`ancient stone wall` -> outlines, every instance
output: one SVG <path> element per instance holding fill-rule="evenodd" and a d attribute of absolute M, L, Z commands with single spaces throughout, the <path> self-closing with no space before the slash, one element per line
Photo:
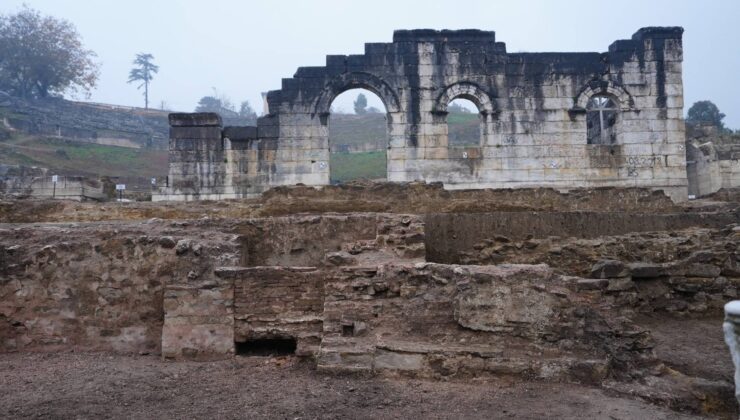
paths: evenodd
<path fill-rule="evenodd" d="M 107 198 L 104 192 L 104 186 L 102 182 L 78 176 L 57 176 L 57 183 L 53 182 L 52 176 L 46 168 L 0 165 L 0 197 L 5 198 L 52 198 L 81 201 L 86 199 L 101 200 Z"/>
<path fill-rule="evenodd" d="M 684 141 L 681 28 L 642 28 L 630 39 L 615 41 L 605 53 L 507 53 L 505 45 L 496 41 L 494 33 L 474 30 L 452 31 L 396 31 L 392 43 L 367 43 L 363 55 L 328 56 L 324 67 L 300 67 L 293 78 L 283 80 L 281 90 L 268 92 L 269 114 L 259 119 L 257 127 L 221 128 L 215 117 L 172 114 L 170 179 L 177 180 L 154 199 L 200 199 L 253 196 L 277 185 L 329 185 L 328 121 L 332 100 L 347 89 L 364 88 L 376 93 L 386 106 L 389 138 L 387 180 L 442 182 L 446 188 L 512 188 L 549 186 L 561 189 L 603 186 L 639 186 L 665 190 L 675 201 L 687 199 L 686 161 Z M 480 110 L 481 139 L 474 147 L 450 147 L 446 123 L 448 102 L 456 98 L 470 99 Z M 609 139 L 589 145 L 589 100 L 600 97 L 611 100 Z M 191 130 L 179 129 L 190 123 Z"/>
<path fill-rule="evenodd" d="M 150 223 L 119 224 L 85 225 L 71 224 L 16 227 L 0 226 L 0 351 L 47 348 L 109 350 L 120 352 L 160 352 L 165 311 L 163 304 L 165 287 L 215 278 L 213 265 L 236 264 L 238 260 L 236 234 L 193 232 L 183 236 L 182 227 Z"/>
<path fill-rule="evenodd" d="M 667 232 L 633 233 L 622 238 L 570 239 L 501 237 L 483 223 L 483 215 L 494 221 L 499 215 L 485 214 L 463 220 L 494 236 L 458 253 L 468 266 L 424 262 L 432 242 L 425 238 L 441 227 L 417 215 L 368 213 L 351 215 L 305 214 L 259 219 L 149 220 L 142 222 L 0 224 L 0 351 L 39 349 L 86 349 L 160 353 L 164 358 L 206 360 L 230 357 L 252 341 L 281 339 L 295 342 L 295 354 L 313 359 L 321 370 L 407 374 L 434 378 L 503 375 L 600 382 L 606 378 L 637 377 L 658 367 L 649 334 L 628 319 L 635 312 L 669 311 L 685 314 L 713 314 L 722 298 L 737 296 L 740 276 L 737 226 L 671 230 L 682 223 L 702 224 L 702 218 L 689 218 L 659 226 Z M 716 215 L 709 222 L 720 225 L 722 218 Z M 508 225 L 522 224 L 511 218 Z M 632 214 L 637 220 L 648 215 Z"/>
<path fill-rule="evenodd" d="M 555 276 L 547 266 L 454 266 L 422 263 L 414 265 L 387 265 L 375 267 L 348 267 L 339 271 L 326 285 L 323 339 L 317 361 L 319 369 L 349 371 L 404 372 L 427 377 L 477 376 L 490 374 L 562 379 L 578 379 L 588 382 L 600 382 L 615 368 L 627 369 L 651 359 L 649 338 L 627 322 L 615 320 L 609 313 L 609 307 L 597 308 L 577 293 L 572 280 Z M 614 356 L 626 349 L 631 350 L 620 354 L 621 367 Z M 569 337 L 579 337 L 578 342 L 570 341 Z M 601 329 L 608 323 L 609 333 Z"/>
<path fill-rule="evenodd" d="M 728 189 L 740 186 L 740 137 L 736 134 L 719 133 L 716 126 L 692 126 L 687 135 L 687 169 L 689 184 L 689 194 L 698 197 L 707 196 L 723 188 Z"/>
<path fill-rule="evenodd" d="M 623 235 L 632 232 L 646 232 L 669 231 L 697 227 L 722 228 L 740 220 L 740 211 L 736 209 L 718 212 L 696 213 L 642 214 L 600 212 L 502 212 L 459 214 L 429 214 L 425 216 L 425 242 L 428 262 L 459 263 L 466 252 L 472 252 L 485 241 L 500 237 L 521 243 L 530 239 L 545 239 L 549 237 L 568 238 L 597 238 L 603 236 Z"/>
<path fill-rule="evenodd" d="M 623 307 L 647 313 L 664 312 L 688 314 L 693 313 L 719 314 L 726 300 L 738 297 L 740 282 L 740 250 L 738 246 L 740 230 L 735 223 L 719 228 L 691 228 L 679 230 L 645 232 L 611 236 L 607 235 L 591 238 L 564 237 L 552 236 L 545 238 L 514 239 L 501 235 L 480 242 L 468 250 L 458 251 L 458 260 L 467 265 L 511 263 L 521 264 L 544 263 L 553 268 L 559 274 L 599 279 L 594 281 L 586 280 L 578 284 L 582 289 L 601 292 L 596 295 L 600 301 L 611 301 Z"/>

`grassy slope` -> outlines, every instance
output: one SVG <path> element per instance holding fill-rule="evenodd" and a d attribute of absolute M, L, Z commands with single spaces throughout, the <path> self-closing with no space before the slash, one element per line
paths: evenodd
<path fill-rule="evenodd" d="M 59 174 L 73 175 L 139 177 L 164 177 L 167 173 L 167 151 L 129 148 L 91 144 L 60 139 L 15 134 L 11 139 L 0 141 L 0 163 L 7 164 L 46 167 Z M 382 147 L 387 141 L 385 114 L 369 114 L 361 116 L 336 114 L 330 117 L 330 141 L 334 144 L 356 144 L 369 142 L 380 146 L 378 151 L 350 154 L 332 153 L 330 164 L 332 182 L 344 182 L 355 179 L 377 179 L 386 177 L 386 151 Z M 450 114 L 448 118 L 451 143 L 460 144 L 459 139 L 471 135 L 475 145 L 479 135 L 478 114 Z"/>
<path fill-rule="evenodd" d="M 330 158 L 331 182 L 335 183 L 361 179 L 386 179 L 386 150 L 367 152 L 347 154 L 349 153 L 333 153 Z"/>
<path fill-rule="evenodd" d="M 385 118 L 385 114 L 367 114 L 363 115 L 345 114 L 332 114 L 329 119 L 329 134 L 330 144 L 360 144 L 364 143 L 383 144 L 387 142 L 387 126 Z"/>
<path fill-rule="evenodd" d="M 448 122 L 448 140 L 450 146 L 478 146 L 480 139 L 480 116 L 476 113 L 452 113 L 447 116 Z"/>
<path fill-rule="evenodd" d="M 0 163 L 15 165 L 38 166 L 48 168 L 60 174 L 97 176 L 102 175 L 132 177 L 162 177 L 166 175 L 168 170 L 168 152 L 161 150 L 137 149 L 92 144 L 61 139 L 21 135 L 14 135 L 11 139 L 0 142 Z"/>
<path fill-rule="evenodd" d="M 363 115 L 345 114 L 335 114 L 330 116 L 329 123 L 329 135 L 331 144 L 357 144 L 364 143 L 385 144 L 387 140 L 387 126 L 385 114 L 367 114 Z M 450 144 L 455 145 L 478 145 L 480 136 L 480 116 L 476 113 L 450 113 L 448 117 Z"/>
<path fill-rule="evenodd" d="M 351 154 L 345 153 L 332 153 L 330 164 L 332 183 L 343 182 L 360 179 L 381 179 L 386 177 L 386 153 L 384 145 L 387 144 L 387 126 L 384 114 L 349 115 L 345 114 L 331 115 L 329 122 L 330 144 L 351 144 L 372 143 L 378 145 L 378 151 Z M 480 136 L 479 117 L 478 113 L 463 114 L 451 112 L 448 116 L 450 146 L 478 145 Z"/>

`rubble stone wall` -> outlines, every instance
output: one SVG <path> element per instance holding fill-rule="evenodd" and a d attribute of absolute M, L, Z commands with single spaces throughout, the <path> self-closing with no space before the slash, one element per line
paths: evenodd
<path fill-rule="evenodd" d="M 524 264 L 545 263 L 560 274 L 595 279 L 579 281 L 579 289 L 593 291 L 595 300 L 612 303 L 620 307 L 645 313 L 666 312 L 677 314 L 721 314 L 724 303 L 739 296 L 740 276 L 740 229 L 736 223 L 720 228 L 690 228 L 678 230 L 645 232 L 587 238 L 550 236 L 545 238 L 513 239 L 500 235 L 481 241 L 470 250 L 458 252 L 460 262 L 466 264 L 489 264 L 512 263 Z"/>
<path fill-rule="evenodd" d="M 447 31 L 419 30 L 394 32 L 393 43 L 369 43 L 362 55 L 329 55 L 323 67 L 300 67 L 292 78 L 282 80 L 282 89 L 267 93 L 269 114 L 259 119 L 256 127 L 223 127 L 216 114 L 170 114 L 170 185 L 153 199 L 157 200 L 217 199 L 255 196 L 274 186 L 301 184 L 318 186 L 330 184 L 328 121 L 332 100 L 347 89 L 366 88 L 379 96 L 386 106 L 389 138 L 386 179 L 393 182 L 416 181 L 443 182 L 446 189 L 548 187 L 563 189 L 604 186 L 661 188 L 677 201 L 686 200 L 687 188 L 682 73 L 682 28 L 642 28 L 629 39 L 616 41 L 603 53 L 507 53 L 505 43 L 495 41 L 495 33 L 475 30 Z M 471 147 L 450 147 L 446 123 L 448 103 L 457 97 L 474 101 L 482 118 L 480 143 Z M 587 102 L 596 95 L 606 95 L 617 104 L 614 141 L 608 144 L 587 144 Z"/>
<path fill-rule="evenodd" d="M 162 348 L 162 326 L 165 321 L 164 299 L 166 288 L 215 278 L 215 265 L 232 265 L 238 262 L 238 243 L 232 234 L 194 232 L 185 234 L 180 228 L 155 223 L 95 224 L 27 225 L 18 227 L 3 225 L 0 229 L 0 351 L 59 348 L 64 349 L 112 350 L 118 352 L 160 352 Z"/>
<path fill-rule="evenodd" d="M 706 196 L 722 189 L 731 189 L 740 186 L 740 145 L 737 141 L 738 136 L 730 136 L 731 142 L 717 136 L 700 138 L 702 144 L 697 140 L 687 142 L 687 170 L 689 182 L 689 194 L 699 197 Z"/>
<path fill-rule="evenodd" d="M 616 368 L 633 368 L 651 359 L 649 336 L 640 333 L 638 328 L 615 317 L 614 308 L 595 306 L 577 293 L 574 280 L 554 275 L 551 269 L 544 265 L 460 266 L 422 263 L 413 265 L 386 265 L 375 267 L 350 267 L 339 270 L 326 285 L 323 340 L 318 357 L 318 368 L 326 370 L 388 372 L 400 372 L 429 377 L 476 376 L 490 374 L 562 379 L 579 379 L 588 382 L 599 382 Z"/>
<path fill-rule="evenodd" d="M 460 263 L 465 253 L 473 252 L 483 241 L 502 236 L 520 243 L 528 239 L 542 239 L 550 237 L 569 238 L 593 238 L 626 234 L 632 232 L 668 231 L 696 227 L 722 228 L 739 220 L 740 214 L 739 210 L 727 210 L 719 212 L 658 214 L 652 213 L 596 212 L 506 212 L 439 214 L 429 214 L 424 216 L 426 231 L 425 240 L 427 260 L 431 262 L 450 263 Z"/>

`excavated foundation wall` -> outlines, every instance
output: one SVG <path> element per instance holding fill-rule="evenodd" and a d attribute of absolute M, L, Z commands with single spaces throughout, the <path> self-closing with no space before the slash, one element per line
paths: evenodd
<path fill-rule="evenodd" d="M 209 220 L 0 225 L 0 351 L 67 348 L 160 353 L 166 358 L 207 360 L 232 356 L 239 345 L 255 340 L 294 339 L 296 354 L 314 358 L 321 370 L 403 372 L 429 377 L 501 374 L 595 381 L 654 366 L 649 334 L 635 326 L 623 316 L 633 310 L 704 313 L 715 309 L 716 295 L 727 296 L 740 288 L 738 238 L 737 213 L 630 214 L 609 222 L 609 213 L 547 214 L 507 213 L 439 215 L 421 216 L 382 213 L 302 215 L 269 218 Z M 451 223 L 458 235 L 472 235 L 473 246 L 460 246 L 454 258 L 477 265 L 463 266 L 425 262 L 446 241 L 456 244 L 443 222 Z M 558 252 L 546 226 L 580 236 L 563 239 Z M 569 271 L 569 263 L 582 254 L 590 256 L 572 266 L 577 273 Z M 647 226 L 658 226 L 666 232 L 640 233 Z M 579 219 L 604 221 L 604 225 L 584 225 Z M 635 232 L 606 239 L 620 229 Z M 516 238 L 538 226 L 531 238 Z M 520 261 L 528 265 L 489 265 Z M 631 261 L 618 251 L 630 249 Z M 645 245 L 628 245 L 636 237 Z"/>
<path fill-rule="evenodd" d="M 461 263 L 466 252 L 472 252 L 481 242 L 498 237 L 521 241 L 532 238 L 542 239 L 553 236 L 560 237 L 591 238 L 620 235 L 632 232 L 670 231 L 696 227 L 720 228 L 740 220 L 740 211 L 735 210 L 699 213 L 642 213 L 597 211 L 581 212 L 513 212 L 428 214 L 424 218 L 426 235 L 425 240 L 428 261 L 443 263 Z"/>
<path fill-rule="evenodd" d="M 423 236 L 418 236 L 418 226 L 408 235 L 401 232 L 412 224 L 407 216 L 395 215 L 360 214 L 352 215 L 301 216 L 220 222 L 202 221 L 169 222 L 155 219 L 145 222 L 41 224 L 0 224 L 0 350 L 18 350 L 38 348 L 70 348 L 110 350 L 124 352 L 160 352 L 162 343 L 176 343 L 177 355 L 195 355 L 200 347 L 208 347 L 213 329 L 233 332 L 234 284 L 223 285 L 215 269 L 224 266 L 322 264 L 325 254 L 348 249 L 362 250 L 378 242 L 391 251 L 387 256 L 392 258 L 409 254 L 423 255 Z M 187 299 L 211 299 L 199 305 L 188 305 Z M 193 334 L 192 325 L 208 324 L 208 328 Z M 216 308 L 229 316 L 220 319 L 211 313 Z M 237 293 L 237 302 L 242 302 L 253 297 Z M 233 337 L 228 348 L 233 348 Z"/>
<path fill-rule="evenodd" d="M 163 297 L 167 285 L 185 279 L 213 276 L 214 264 L 233 264 L 237 262 L 237 245 L 228 235 L 211 232 L 187 233 L 183 226 L 139 223 L 96 224 L 81 224 L 4 226 L 0 228 L 0 350 L 19 350 L 39 348 L 66 348 L 108 350 L 123 352 L 159 352 L 164 314 Z"/>

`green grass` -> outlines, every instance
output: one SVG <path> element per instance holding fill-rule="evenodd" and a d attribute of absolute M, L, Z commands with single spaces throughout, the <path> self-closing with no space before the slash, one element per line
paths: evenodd
<path fill-rule="evenodd" d="M 164 150 L 136 149 L 87 143 L 55 138 L 14 134 L 11 139 L 0 141 L 0 163 L 18 165 L 46 167 L 58 174 L 91 176 L 164 177 L 168 171 L 168 152 Z M 371 152 L 355 153 L 335 153 L 331 155 L 331 181 L 335 183 L 363 179 L 386 179 L 386 164 L 387 126 L 384 114 L 348 115 L 337 114 L 330 117 L 330 144 L 372 144 L 383 149 Z M 468 114 L 450 113 L 448 117 L 450 146 L 477 145 L 479 140 L 479 116 L 475 113 Z"/>
<path fill-rule="evenodd" d="M 463 124 L 469 124 L 473 122 L 477 124 L 480 120 L 479 114 L 475 113 L 448 113 L 447 118 L 448 124 L 452 125 Z"/>
<path fill-rule="evenodd" d="M 353 114 L 332 114 L 329 118 L 329 138 L 330 144 L 349 144 L 351 145 L 368 143 L 373 144 L 383 144 L 387 142 L 387 126 L 385 114 L 374 114 L 355 115 Z"/>
<path fill-rule="evenodd" d="M 381 146 L 387 144 L 387 123 L 384 114 L 367 114 L 363 115 L 343 114 L 332 114 L 329 120 L 329 138 L 330 144 L 347 144 L 351 145 L 362 144 L 371 144 Z M 447 117 L 449 141 L 450 146 L 478 146 L 480 141 L 480 117 L 478 113 L 449 113 Z"/>
<path fill-rule="evenodd" d="M 448 127 L 448 141 L 450 146 L 478 146 L 480 143 L 480 116 L 476 113 L 451 113 L 447 115 Z"/>
<path fill-rule="evenodd" d="M 371 151 L 373 152 L 351 153 L 332 153 L 330 159 L 331 183 L 341 183 L 354 180 L 367 179 L 386 179 L 386 151 Z"/>
<path fill-rule="evenodd" d="M 378 146 L 387 145 L 387 126 L 384 114 L 349 115 L 345 114 L 330 115 L 329 127 L 330 144 L 372 144 Z M 331 182 L 336 183 L 365 179 L 386 179 L 386 150 L 379 150 L 370 152 L 356 153 L 332 153 L 330 158 Z M 451 113 L 447 115 L 450 146 L 478 146 L 480 139 L 480 116 L 476 113 Z"/>
<path fill-rule="evenodd" d="M 14 135 L 11 139 L 0 142 L 0 163 L 15 165 L 38 166 L 48 168 L 54 172 L 71 175 L 114 176 L 153 177 L 162 177 L 168 173 L 168 152 L 164 150 L 137 149 L 94 144 L 61 139 L 22 135 Z"/>

